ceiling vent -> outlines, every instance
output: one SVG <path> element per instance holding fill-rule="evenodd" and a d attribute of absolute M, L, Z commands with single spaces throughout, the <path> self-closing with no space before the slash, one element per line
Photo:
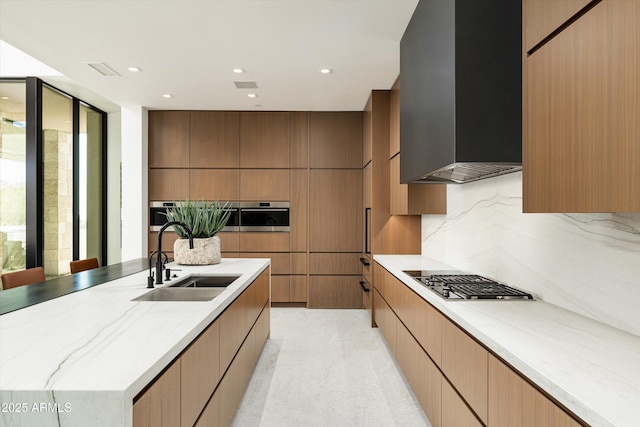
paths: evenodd
<path fill-rule="evenodd" d="M 241 89 L 256 89 L 257 85 L 255 81 L 243 81 L 245 82 L 238 81 L 234 81 L 236 88 Z"/>
<path fill-rule="evenodd" d="M 116 71 L 112 69 L 107 65 L 103 63 L 99 62 L 90 62 L 92 63 L 87 63 L 88 65 L 97 71 L 104 76 L 120 76 Z"/>

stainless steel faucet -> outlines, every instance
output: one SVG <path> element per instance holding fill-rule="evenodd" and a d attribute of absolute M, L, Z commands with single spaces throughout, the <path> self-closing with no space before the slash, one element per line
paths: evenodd
<path fill-rule="evenodd" d="M 162 235 L 166 228 L 173 225 L 182 227 L 188 235 L 190 249 L 194 248 L 193 241 L 192 230 L 184 223 L 177 221 L 169 221 L 162 226 L 158 232 L 158 237 L 157 250 L 151 253 L 149 260 L 149 266 L 150 274 L 148 280 L 148 288 L 154 288 L 154 281 L 151 275 L 151 263 L 154 255 L 156 255 L 155 278 L 155 284 L 162 284 L 163 282 L 162 272 L 165 262 L 168 261 L 168 257 L 162 250 Z"/>

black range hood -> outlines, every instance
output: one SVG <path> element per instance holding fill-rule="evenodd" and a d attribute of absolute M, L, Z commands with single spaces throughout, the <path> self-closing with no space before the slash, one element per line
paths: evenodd
<path fill-rule="evenodd" d="M 421 183 L 440 182 L 463 183 L 521 170 L 522 158 L 522 69 L 521 2 L 512 0 L 420 0 L 401 41 L 400 49 L 401 183 Z"/>

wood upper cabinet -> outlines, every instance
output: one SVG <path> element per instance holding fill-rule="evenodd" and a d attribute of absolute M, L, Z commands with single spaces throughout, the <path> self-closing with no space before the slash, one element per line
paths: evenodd
<path fill-rule="evenodd" d="M 289 127 L 290 137 L 290 160 L 289 167 L 293 169 L 296 168 L 307 168 L 309 154 L 308 150 L 309 130 L 309 112 L 290 112 L 290 123 Z"/>
<path fill-rule="evenodd" d="M 372 124 L 372 97 L 370 97 L 367 103 L 363 112 L 363 129 L 362 133 L 363 147 L 362 166 L 364 167 L 368 165 L 372 160 L 373 156 L 373 147 Z"/>
<path fill-rule="evenodd" d="M 149 162 L 149 168 L 189 167 L 189 149 L 190 113 L 187 111 L 150 111 L 148 116 Z"/>
<path fill-rule="evenodd" d="M 289 134 L 289 112 L 241 112 L 240 117 L 240 168 L 289 168 L 290 153 Z"/>
<path fill-rule="evenodd" d="M 239 140 L 240 112 L 191 111 L 190 116 L 190 159 L 189 166 L 193 168 L 239 168 Z"/>
<path fill-rule="evenodd" d="M 189 170 L 185 169 L 149 169 L 149 200 L 164 201 L 183 200 L 189 198 Z"/>
<path fill-rule="evenodd" d="M 205 200 L 218 200 L 222 202 L 239 200 L 240 194 L 240 174 L 238 169 L 191 169 L 188 171 L 184 171 L 189 173 L 189 198 L 196 200 L 204 199 Z"/>
<path fill-rule="evenodd" d="M 390 91 L 389 104 L 389 142 L 389 190 L 390 194 L 389 201 L 389 210 L 391 215 L 446 214 L 446 184 L 400 184 L 400 86 L 398 78 Z"/>
<path fill-rule="evenodd" d="M 544 426 L 567 427 L 577 427 L 581 425 L 553 402 L 532 386 L 511 369 L 492 355 L 489 355 L 488 366 L 489 381 L 488 404 L 488 425 L 498 427 L 509 427 L 513 426 L 530 427 Z"/>
<path fill-rule="evenodd" d="M 446 214 L 446 196 L 447 192 L 446 188 L 446 184 L 400 184 L 400 154 L 398 154 L 390 160 L 390 214 L 395 215 L 441 214 Z"/>
<path fill-rule="evenodd" d="M 640 81 L 640 25 L 640 2 L 633 0 L 605 0 L 598 4 L 524 60 L 523 208 L 525 212 L 640 212 L 640 193 L 637 188 L 640 174 Z"/>
<path fill-rule="evenodd" d="M 240 169 L 240 201 L 289 201 L 290 192 L 289 169 Z"/>
<path fill-rule="evenodd" d="M 310 168 L 362 168 L 363 150 L 362 146 L 363 140 L 363 112 L 310 112 L 309 117 L 309 156 Z"/>
<path fill-rule="evenodd" d="M 362 224 L 362 169 L 321 169 L 310 171 L 309 183 L 309 248 L 311 252 L 361 252 L 363 231 Z"/>
<path fill-rule="evenodd" d="M 526 51 L 530 50 L 536 45 L 566 22 L 586 6 L 594 0 L 523 0 L 523 35 Z"/>

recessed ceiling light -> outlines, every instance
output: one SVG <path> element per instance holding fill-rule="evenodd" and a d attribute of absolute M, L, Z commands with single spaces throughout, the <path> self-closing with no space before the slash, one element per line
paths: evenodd
<path fill-rule="evenodd" d="M 320 68 L 320 73 L 325 74 L 327 74 L 332 73 L 332 69 L 328 68 L 322 68 L 321 70 Z"/>
<path fill-rule="evenodd" d="M 247 96 L 251 98 L 256 98 L 257 96 L 257 94 L 253 93 L 249 93 Z"/>
<path fill-rule="evenodd" d="M 163 94 L 162 96 L 165 98 L 173 98 L 173 95 L 171 94 Z"/>
<path fill-rule="evenodd" d="M 136 67 L 132 66 L 134 67 L 129 67 L 128 70 L 132 72 L 138 72 L 143 71 L 138 67 Z"/>
<path fill-rule="evenodd" d="M 233 68 L 233 72 L 238 74 L 243 73 L 246 71 L 242 68 Z"/>
<path fill-rule="evenodd" d="M 10 98 L 6 96 L 2 96 L 1 98 L 0 96 L 0 99 L 7 100 L 11 99 Z"/>

